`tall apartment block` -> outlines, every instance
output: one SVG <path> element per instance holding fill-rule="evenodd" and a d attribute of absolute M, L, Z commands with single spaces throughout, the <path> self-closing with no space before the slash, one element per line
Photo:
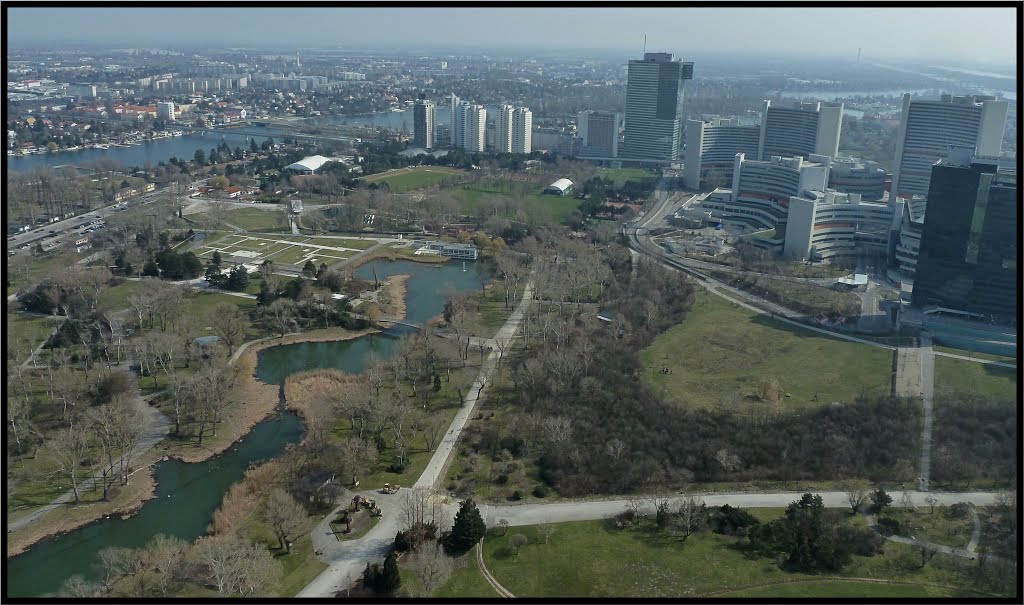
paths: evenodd
<path fill-rule="evenodd" d="M 800 156 L 806 159 L 812 154 L 834 157 L 838 154 L 838 150 L 843 110 L 843 103 L 827 104 L 818 102 L 778 104 L 773 106 L 771 100 L 765 100 L 762 109 L 760 137 L 757 158 L 764 159 L 773 156 Z"/>
<path fill-rule="evenodd" d="M 629 60 L 626 101 L 624 142 L 619 157 L 639 161 L 673 162 L 678 161 L 682 127 L 683 86 L 685 81 L 693 78 L 693 63 L 673 60 L 671 53 L 645 53 L 643 60 Z"/>
<path fill-rule="evenodd" d="M 741 153 L 752 158 L 757 158 L 760 135 L 760 127 L 756 125 L 739 125 L 735 118 L 721 118 L 717 116 L 708 116 L 698 120 L 692 119 L 686 121 L 684 159 L 684 181 L 687 187 L 697 190 L 703 186 L 711 188 L 729 186 L 732 180 L 736 154 Z"/>
<path fill-rule="evenodd" d="M 932 165 L 947 157 L 951 146 L 971 148 L 976 155 L 993 156 L 999 155 L 1009 104 L 987 96 L 960 96 L 942 95 L 939 100 L 912 100 L 909 93 L 904 95 L 895 158 L 891 194 L 907 198 L 915 195 L 928 196 Z"/>
<path fill-rule="evenodd" d="M 429 150 L 434 148 L 435 108 L 433 102 L 425 100 L 423 95 L 421 95 L 414 106 L 414 131 L 413 144 L 418 147 Z"/>
<path fill-rule="evenodd" d="M 527 107 L 516 107 L 513 113 L 512 120 L 512 153 L 521 154 L 527 154 L 532 152 L 532 113 Z"/>
<path fill-rule="evenodd" d="M 512 153 L 512 125 L 514 109 L 511 105 L 504 104 L 499 107 L 495 120 L 495 138 L 494 147 L 496 151 L 506 153 Z"/>
<path fill-rule="evenodd" d="M 462 131 L 464 126 L 464 122 L 460 123 L 460 121 L 464 116 L 460 115 L 460 107 L 461 101 L 459 97 L 452 93 L 449 97 L 449 103 L 450 117 L 449 121 L 450 129 L 450 145 L 453 147 L 463 147 L 463 140 Z"/>
<path fill-rule="evenodd" d="M 170 122 L 174 122 L 176 119 L 175 106 L 173 102 L 157 102 L 157 118 Z"/>
<path fill-rule="evenodd" d="M 621 121 L 619 113 L 603 111 L 583 111 L 578 114 L 577 133 L 582 145 L 579 154 L 582 157 L 613 158 L 617 157 L 619 148 L 618 141 Z"/>
<path fill-rule="evenodd" d="M 922 230 L 912 297 L 912 306 L 923 308 L 934 306 L 973 314 L 977 320 L 995 318 L 1004 321 L 1017 317 L 1017 233 L 1018 203 L 1016 174 L 999 173 L 995 162 L 972 154 L 973 146 L 950 149 L 947 159 L 939 161 L 931 169 L 928 190 L 928 200 Z"/>

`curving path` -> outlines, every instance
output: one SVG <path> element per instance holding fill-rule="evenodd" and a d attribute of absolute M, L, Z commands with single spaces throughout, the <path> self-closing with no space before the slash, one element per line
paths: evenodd
<path fill-rule="evenodd" d="M 510 598 L 515 598 L 515 595 L 502 586 L 489 571 L 486 566 L 484 561 L 482 547 L 484 540 L 483 538 L 478 542 L 475 548 L 476 557 L 479 568 L 486 580 L 501 597 Z"/>
<path fill-rule="evenodd" d="M 302 590 L 296 597 L 332 597 L 352 584 L 363 571 L 368 561 L 382 558 L 392 548 L 395 534 L 400 530 L 399 502 L 403 491 L 399 491 L 397 497 L 375 493 L 363 493 L 376 501 L 383 514 L 381 520 L 361 539 L 340 542 L 335 539 L 326 522 L 338 511 L 334 511 L 313 530 L 312 540 L 318 557 L 329 566 Z M 452 456 L 459 435 L 485 391 L 487 383 L 501 356 L 501 347 L 491 352 L 481 369 L 480 373 L 466 395 L 462 406 L 415 486 L 431 488 L 442 478 Z M 513 313 L 495 336 L 495 341 L 511 342 L 521 322 L 526 309 L 532 301 L 533 282 L 532 277 L 523 291 L 523 298 Z M 443 510 L 453 517 L 458 505 L 451 503 L 443 506 Z"/>

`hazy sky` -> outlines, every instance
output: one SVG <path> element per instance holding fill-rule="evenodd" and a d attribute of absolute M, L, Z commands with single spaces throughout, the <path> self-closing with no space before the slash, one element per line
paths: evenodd
<path fill-rule="evenodd" d="M 347 50 L 416 47 L 478 47 L 482 53 L 489 48 L 543 48 L 618 49 L 639 51 L 647 34 L 648 50 L 664 50 L 684 54 L 688 51 L 749 51 L 764 54 L 800 53 L 849 56 L 862 46 L 866 57 L 944 58 L 1010 64 L 1015 62 L 1017 43 L 1014 8 L 880 8 L 749 8 L 433 8 L 239 8 L 8 8 L 7 44 L 35 46 L 55 41 L 154 46 L 201 44 L 252 46 L 340 46 Z"/>

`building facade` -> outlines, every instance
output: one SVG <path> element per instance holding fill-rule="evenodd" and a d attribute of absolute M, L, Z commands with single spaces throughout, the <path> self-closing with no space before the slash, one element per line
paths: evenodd
<path fill-rule="evenodd" d="M 512 153 L 521 154 L 527 154 L 532 152 L 532 112 L 527 107 L 516 107 L 512 116 L 512 135 L 511 147 Z"/>
<path fill-rule="evenodd" d="M 171 102 L 157 102 L 157 118 L 170 122 L 176 121 L 175 103 Z"/>
<path fill-rule="evenodd" d="M 471 105 L 463 101 L 460 106 L 462 117 L 462 147 L 471 152 L 481 152 L 485 151 L 486 143 L 486 109 L 481 105 Z"/>
<path fill-rule="evenodd" d="M 494 147 L 496 151 L 506 153 L 512 153 L 512 127 L 514 108 L 510 105 L 505 104 L 499 107 L 495 120 L 495 138 Z"/>
<path fill-rule="evenodd" d="M 806 158 L 813 154 L 835 157 L 838 153 L 839 142 L 843 110 L 843 104 L 806 103 L 772 104 L 771 100 L 764 100 L 762 111 L 758 158 L 762 159 L 773 156 L 800 156 Z"/>
<path fill-rule="evenodd" d="M 746 157 L 757 158 L 760 132 L 759 126 L 749 125 L 740 126 L 734 118 L 727 119 L 712 116 L 696 120 L 687 120 L 685 132 L 684 165 L 684 181 L 687 187 L 695 190 L 704 187 L 715 188 L 729 185 L 732 180 L 736 154 L 743 153 Z"/>
<path fill-rule="evenodd" d="M 920 308 L 937 307 L 975 314 L 1003 321 L 1015 319 L 1017 311 L 1017 230 L 1018 204 L 1016 174 L 997 173 L 996 164 L 970 157 L 971 147 L 951 151 L 948 158 L 935 164 L 931 170 L 927 211 L 923 224 L 911 305 Z"/>
<path fill-rule="evenodd" d="M 786 221 L 790 199 L 810 190 L 824 191 L 827 187 L 830 157 L 812 155 L 813 161 L 807 161 L 800 157 L 772 157 L 767 160 L 747 160 L 743 152 L 735 155 L 731 189 L 717 188 L 702 201 L 699 208 L 710 211 L 717 217 L 737 220 L 763 228 L 774 228 Z"/>
<path fill-rule="evenodd" d="M 890 203 L 864 201 L 859 194 L 827 189 L 823 191 L 806 191 L 803 195 L 790 198 L 785 232 L 784 255 L 788 258 L 798 260 L 814 260 L 853 259 L 862 255 L 873 255 L 883 259 L 888 257 L 891 243 L 898 235 L 902 213 L 902 201 Z"/>
<path fill-rule="evenodd" d="M 692 79 L 693 63 L 673 60 L 671 53 L 645 53 L 643 60 L 630 60 L 628 66 L 624 140 L 619 158 L 641 161 L 674 162 L 678 160 L 682 126 L 683 87 L 685 80 Z"/>
<path fill-rule="evenodd" d="M 885 196 L 885 185 L 887 173 L 878 163 L 843 157 L 834 159 L 831 165 L 829 177 L 829 187 L 842 192 L 859 194 L 864 199 L 870 201 L 882 200 Z"/>
<path fill-rule="evenodd" d="M 620 121 L 620 116 L 617 112 L 597 111 L 583 111 L 578 114 L 577 129 L 577 135 L 581 142 L 580 157 L 614 158 L 618 156 Z"/>
<path fill-rule="evenodd" d="M 418 147 L 429 150 L 434 148 L 435 108 L 433 102 L 423 99 L 421 94 L 421 97 L 414 106 L 414 131 L 413 144 Z"/>
<path fill-rule="evenodd" d="M 946 157 L 951 146 L 971 148 L 978 155 L 999 155 L 1008 109 L 1007 101 L 996 101 L 993 97 L 975 96 L 969 97 L 944 95 L 938 100 L 912 100 L 909 93 L 904 95 L 894 165 L 891 194 L 909 198 L 914 195 L 927 196 L 932 165 Z"/>

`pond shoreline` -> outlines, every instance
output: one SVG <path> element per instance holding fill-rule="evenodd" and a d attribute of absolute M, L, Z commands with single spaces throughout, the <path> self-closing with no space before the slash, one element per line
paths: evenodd
<path fill-rule="evenodd" d="M 249 341 L 250 345 L 236 360 L 243 375 L 236 389 L 241 392 L 240 399 L 257 405 L 245 405 L 240 423 L 232 429 L 237 432 L 232 439 L 204 449 L 185 452 L 168 452 L 175 445 L 167 445 L 169 435 L 152 451 L 158 455 L 135 473 L 143 474 L 138 479 L 146 482 L 147 487 L 143 493 L 111 510 L 98 511 L 93 515 L 68 523 L 61 523 L 54 527 L 43 529 L 36 534 L 29 534 L 23 539 L 8 537 L 7 560 L 22 553 L 44 540 L 55 538 L 111 517 L 117 516 L 126 519 L 137 513 L 144 504 L 155 497 L 157 485 L 154 474 L 155 465 L 160 462 L 173 459 L 190 464 L 200 463 L 224 454 L 240 443 L 256 425 L 273 416 L 279 403 L 280 385 L 271 385 L 262 382 L 254 375 L 259 352 L 274 346 L 307 342 L 338 341 L 349 340 L 380 332 L 375 329 L 351 331 L 336 327 L 303 333 L 289 334 L 282 338 L 278 337 Z M 19 531 L 30 531 L 34 527 L 41 528 L 41 524 L 33 524 Z M 59 514 L 62 509 L 57 509 L 50 514 Z"/>

